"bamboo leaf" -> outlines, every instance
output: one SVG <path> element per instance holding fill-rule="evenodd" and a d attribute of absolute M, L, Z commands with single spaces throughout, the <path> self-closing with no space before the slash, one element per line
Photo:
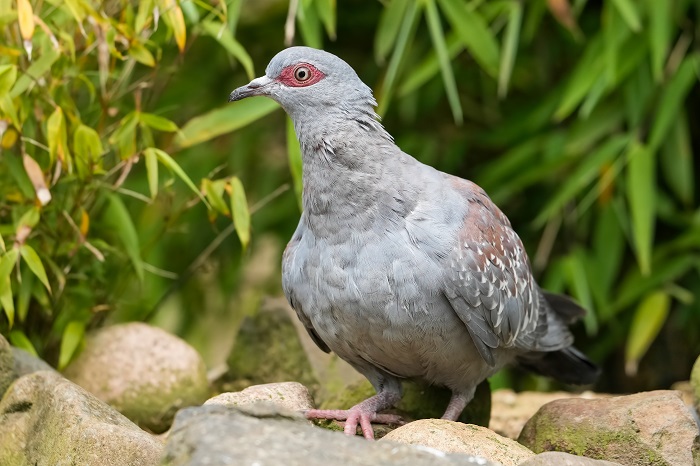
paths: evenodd
<path fill-rule="evenodd" d="M 42 206 L 46 205 L 51 201 L 52 197 L 51 193 L 48 188 L 44 174 L 39 165 L 32 157 L 25 153 L 22 156 L 23 165 L 26 173 L 34 189 L 37 199 Z"/>
<path fill-rule="evenodd" d="M 314 3 L 318 16 L 323 24 L 329 37 L 334 41 L 336 38 L 336 0 L 315 0 Z"/>
<path fill-rule="evenodd" d="M 184 17 L 181 7 L 176 0 L 158 0 L 157 3 L 166 22 L 172 31 L 180 52 L 183 52 L 186 44 L 186 29 Z"/>
<path fill-rule="evenodd" d="M 206 178 L 202 180 L 202 188 L 213 209 L 222 214 L 226 215 L 230 215 L 230 211 L 223 197 L 226 181 L 224 180 L 219 180 L 215 182 Z"/>
<path fill-rule="evenodd" d="M 42 76 L 49 71 L 56 60 L 61 56 L 60 52 L 52 47 L 48 47 L 42 54 L 27 70 L 27 71 L 19 76 L 10 92 L 10 97 L 15 98 L 24 93 L 30 86 L 39 81 Z"/>
<path fill-rule="evenodd" d="M 184 148 L 207 141 L 215 137 L 243 127 L 270 113 L 280 107 L 274 101 L 262 97 L 246 99 L 225 107 L 217 109 L 194 118 L 185 124 L 176 138 L 176 143 L 179 147 Z"/>
<path fill-rule="evenodd" d="M 236 231 L 243 248 L 246 249 L 250 241 L 251 232 L 250 219 L 250 214 L 247 202 L 244 188 L 239 178 L 233 177 L 231 180 L 231 184 L 232 192 L 230 193 L 231 205 L 231 209 Z"/>
<path fill-rule="evenodd" d="M 14 316 L 15 312 L 10 277 L 11 273 L 15 266 L 19 253 L 18 248 L 13 248 L 0 257 L 0 302 L 11 327 L 14 322 Z"/>
<path fill-rule="evenodd" d="M 569 288 L 572 290 L 574 296 L 582 305 L 588 311 L 583 319 L 586 329 L 588 335 L 595 335 L 598 331 L 598 323 L 590 290 L 590 285 L 586 273 L 586 259 L 581 249 L 578 249 L 567 257 L 564 263 L 564 268 Z"/>
<path fill-rule="evenodd" d="M 102 173 L 102 162 L 103 146 L 99 134 L 93 129 L 81 123 L 73 134 L 73 149 L 75 153 L 75 163 L 78 174 L 83 178 L 93 173 Z"/>
<path fill-rule="evenodd" d="M 242 65 L 247 75 L 248 79 L 252 80 L 254 77 L 254 71 L 253 62 L 250 56 L 243 46 L 235 39 L 231 31 L 222 23 L 214 21 L 209 21 L 205 20 L 200 23 L 203 31 L 216 40 Z"/>
<path fill-rule="evenodd" d="M 38 255 L 34 249 L 27 244 L 20 245 L 20 253 L 24 261 L 33 273 L 42 283 L 45 286 L 49 293 L 51 293 L 51 288 L 46 273 L 45 269 Z"/>
<path fill-rule="evenodd" d="M 69 155 L 67 147 L 67 134 L 65 118 L 61 107 L 56 107 L 54 111 L 48 119 L 47 122 L 47 137 L 49 148 L 49 152 L 52 166 L 57 158 L 65 164 Z"/>
<path fill-rule="evenodd" d="M 516 1 L 509 4 L 510 8 L 506 30 L 504 35 L 499 73 L 498 86 L 498 94 L 500 98 L 504 98 L 507 94 L 510 81 L 517 53 L 522 17 L 522 4 Z"/>
<path fill-rule="evenodd" d="M 294 125 L 292 119 L 287 116 L 286 123 L 286 136 L 288 159 L 294 187 L 294 190 L 300 211 L 303 211 L 302 193 L 303 189 L 302 176 L 302 155 L 300 146 L 294 129 Z"/>
<path fill-rule="evenodd" d="M 300 0 L 298 5 L 297 14 L 298 23 L 300 32 L 305 44 L 311 47 L 320 49 L 323 48 L 322 26 L 320 19 L 316 10 L 313 6 L 310 1 Z"/>
<path fill-rule="evenodd" d="M 406 12 L 403 18 L 396 40 L 396 44 L 387 68 L 381 88 L 377 112 L 380 116 L 384 115 L 392 98 L 394 85 L 398 75 L 399 69 L 408 45 L 414 35 L 420 8 L 419 4 L 413 0 L 409 0 Z"/>
<path fill-rule="evenodd" d="M 6 65 L 0 65 L 0 96 L 4 96 L 9 93 L 16 80 L 17 74 L 17 67 L 14 65 L 4 64 Z"/>
<path fill-rule="evenodd" d="M 483 69 L 491 76 L 497 77 L 499 72 L 499 51 L 498 44 L 487 23 L 478 13 L 472 10 L 463 2 L 459 0 L 439 0 L 441 8 L 452 27 L 464 45 Z"/>
<path fill-rule="evenodd" d="M 651 256 L 653 243 L 656 212 L 656 191 L 655 166 L 655 156 L 651 150 L 640 144 L 634 144 L 630 149 L 627 156 L 629 161 L 627 171 L 627 196 L 630 208 L 632 227 L 632 239 L 640 269 L 645 276 L 651 272 Z"/>
<path fill-rule="evenodd" d="M 663 76 L 663 69 L 670 45 L 671 38 L 672 18 L 671 19 L 673 4 L 669 1 L 646 0 L 646 5 L 649 16 L 649 32 L 648 36 L 650 44 L 651 59 L 653 75 L 656 81 L 660 82 Z"/>
<path fill-rule="evenodd" d="M 374 43 L 374 51 L 376 62 L 383 63 L 394 45 L 409 2 L 402 0 L 391 0 L 385 3 L 385 7 L 380 16 L 376 32 Z"/>
<path fill-rule="evenodd" d="M 667 142 L 663 146 L 660 154 L 662 171 L 667 184 L 677 197 L 685 206 L 690 207 L 693 205 L 693 201 L 695 188 L 695 178 L 693 154 L 690 131 L 687 116 L 684 111 L 680 113 L 677 123 L 672 128 Z"/>
<path fill-rule="evenodd" d="M 639 32 L 641 29 L 641 23 L 639 13 L 635 4 L 632 0 L 611 0 L 614 5 L 618 10 L 624 20 L 630 29 L 635 32 Z"/>
<path fill-rule="evenodd" d="M 17 0 L 17 17 L 19 25 L 20 33 L 24 41 L 31 41 L 33 36 L 35 27 L 34 18 L 34 13 L 31 4 L 28 0 Z"/>
<path fill-rule="evenodd" d="M 178 131 L 177 125 L 172 121 L 163 117 L 154 114 L 148 113 L 139 113 L 138 115 L 139 121 L 156 130 L 168 132 L 174 132 Z"/>
<path fill-rule="evenodd" d="M 158 191 L 158 161 L 157 156 L 154 151 L 144 151 L 144 156 L 148 182 L 149 187 L 149 191 L 152 199 L 156 198 Z"/>
<path fill-rule="evenodd" d="M 137 232 L 130 215 L 123 202 L 119 197 L 113 194 L 106 194 L 108 202 L 103 217 L 103 221 L 106 227 L 116 235 L 124 247 L 124 249 L 131 262 L 135 272 L 140 281 L 143 281 L 144 273 L 140 250 L 140 244 Z"/>
<path fill-rule="evenodd" d="M 397 95 L 401 97 L 411 93 L 425 84 L 436 75 L 440 72 L 440 65 L 435 50 L 431 50 L 429 54 L 424 58 L 422 62 L 415 66 L 413 70 L 405 79 L 397 91 Z M 454 60 L 457 55 L 465 49 L 462 43 L 453 32 L 450 32 L 446 38 L 446 43 L 448 55 L 450 60 Z"/>
<path fill-rule="evenodd" d="M 154 67 L 156 63 L 154 58 L 152 54 L 143 44 L 136 42 L 132 42 L 129 47 L 128 52 L 129 56 L 130 56 L 138 62 L 150 67 Z"/>
<path fill-rule="evenodd" d="M 194 193 L 200 198 L 207 208 L 212 208 L 200 191 L 176 161 L 167 153 L 157 148 L 148 148 L 143 151 L 145 152 L 153 152 L 162 165 L 169 169 L 187 185 L 193 193 Z"/>
<path fill-rule="evenodd" d="M 77 321 L 72 321 L 66 325 L 62 336 L 59 354 L 58 370 L 63 370 L 69 363 L 84 340 L 85 330 L 85 323 Z"/>
<path fill-rule="evenodd" d="M 636 309 L 634 315 L 630 329 L 625 352 L 625 371 L 628 376 L 634 376 L 637 372 L 638 364 L 658 335 L 668 316 L 671 302 L 670 296 L 664 291 L 657 290 L 645 298 Z"/>
<path fill-rule="evenodd" d="M 38 357 L 38 353 L 29 339 L 24 332 L 18 329 L 16 329 L 11 331 L 9 335 L 9 339 L 12 345 L 25 351 L 26 351 L 36 357 Z"/>
<path fill-rule="evenodd" d="M 671 126 L 675 123 L 684 106 L 686 97 L 695 82 L 697 82 L 697 70 L 700 65 L 700 54 L 695 53 L 685 58 L 674 75 L 666 85 L 659 100 L 660 104 L 656 113 L 656 118 L 652 126 L 649 138 L 649 147 L 651 151 L 656 151 L 666 139 Z"/>
<path fill-rule="evenodd" d="M 426 19 L 433 44 L 437 54 L 445 88 L 454 119 L 457 124 L 463 123 L 463 114 L 449 55 L 447 49 L 438 11 L 434 0 L 427 0 L 425 4 Z"/>

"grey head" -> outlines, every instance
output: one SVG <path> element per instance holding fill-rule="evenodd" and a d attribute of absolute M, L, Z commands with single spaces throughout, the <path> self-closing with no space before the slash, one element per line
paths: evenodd
<path fill-rule="evenodd" d="M 314 120 L 325 121 L 341 118 L 376 117 L 374 110 L 376 102 L 369 87 L 362 82 L 351 66 L 333 54 L 312 48 L 299 46 L 285 49 L 272 58 L 266 69 L 265 75 L 255 79 L 248 84 L 236 89 L 230 94 L 229 102 L 243 99 L 252 96 L 267 96 L 279 103 L 295 122 Z"/>

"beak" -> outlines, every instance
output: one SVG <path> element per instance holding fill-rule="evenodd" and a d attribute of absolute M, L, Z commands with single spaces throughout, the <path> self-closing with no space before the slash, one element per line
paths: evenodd
<path fill-rule="evenodd" d="M 265 87 L 275 81 L 266 76 L 262 76 L 253 80 L 248 84 L 235 89 L 229 96 L 228 102 L 238 101 L 248 97 L 262 95 L 267 95 Z"/>

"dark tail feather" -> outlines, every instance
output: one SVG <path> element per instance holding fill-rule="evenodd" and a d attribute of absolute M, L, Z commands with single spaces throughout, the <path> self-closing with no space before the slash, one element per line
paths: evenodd
<path fill-rule="evenodd" d="M 564 383 L 578 385 L 586 385 L 594 383 L 600 374 L 600 369 L 581 352 L 576 348 L 571 346 L 554 352 L 534 352 L 525 354 L 518 357 L 517 361 L 520 366 L 538 374 L 550 377 L 560 381 Z"/>
<path fill-rule="evenodd" d="M 585 316 L 587 311 L 578 304 L 572 299 L 570 297 L 541 290 L 542 294 L 549 305 L 562 320 L 565 324 L 570 324 Z"/>

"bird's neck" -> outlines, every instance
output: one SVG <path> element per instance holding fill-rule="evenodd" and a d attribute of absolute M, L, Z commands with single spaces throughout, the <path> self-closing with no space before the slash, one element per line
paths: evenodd
<path fill-rule="evenodd" d="M 294 121 L 301 147 L 303 160 L 303 205 L 308 226 L 322 234 L 332 234 L 359 224 L 369 225 L 376 222 L 382 211 L 381 207 L 397 188 L 388 173 L 386 159 L 401 153 L 383 127 L 372 115 L 372 118 L 335 120 L 321 126 Z"/>

